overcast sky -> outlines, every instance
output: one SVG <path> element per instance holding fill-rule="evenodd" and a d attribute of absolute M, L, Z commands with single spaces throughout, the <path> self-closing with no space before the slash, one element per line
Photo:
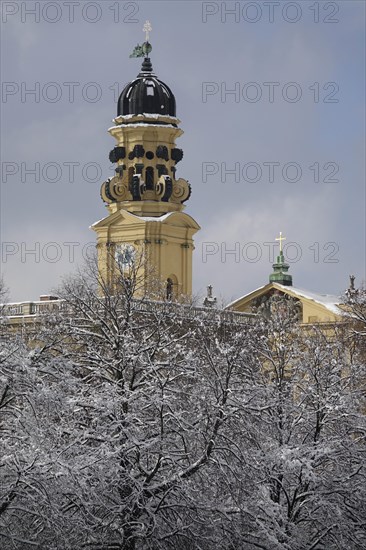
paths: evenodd
<path fill-rule="evenodd" d="M 153 24 L 151 60 L 156 74 L 173 89 L 184 135 L 176 144 L 185 151 L 176 175 L 190 180 L 193 192 L 185 211 L 196 219 L 202 229 L 195 237 L 194 268 L 194 291 L 203 293 L 210 282 L 216 295 L 230 301 L 266 283 L 271 270 L 273 243 L 281 230 L 287 239 L 285 249 L 295 286 L 319 292 L 337 294 L 347 287 L 349 274 L 356 274 L 356 284 L 365 279 L 365 1 L 311 2 L 249 2 L 151 1 L 127 2 L 108 0 L 95 2 L 2 2 L 1 68 L 2 86 L 1 158 L 2 162 L 1 207 L 2 272 L 14 301 L 37 299 L 58 285 L 62 276 L 73 271 L 96 235 L 88 227 L 108 213 L 99 196 L 100 184 L 114 172 L 107 156 L 116 142 L 107 132 L 116 113 L 117 92 L 138 74 L 142 60 L 128 58 L 135 45 L 145 40 L 142 28 L 147 18 Z"/>

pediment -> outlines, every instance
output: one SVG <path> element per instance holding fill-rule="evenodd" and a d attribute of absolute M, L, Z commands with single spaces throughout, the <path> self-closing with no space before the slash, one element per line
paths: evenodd
<path fill-rule="evenodd" d="M 198 231 L 200 227 L 194 219 L 187 214 L 180 212 L 171 212 L 158 217 L 154 217 L 138 216 L 122 209 L 114 213 L 93 224 L 91 227 L 92 230 L 96 231 L 102 228 L 114 226 L 129 225 L 143 225 L 149 223 L 160 223 L 172 226 L 190 228 Z"/>
<path fill-rule="evenodd" d="M 264 304 L 267 299 L 276 294 L 290 297 L 299 302 L 309 313 L 308 317 L 312 317 L 319 320 L 335 320 L 341 318 L 342 313 L 337 304 L 341 301 L 335 296 L 322 294 L 318 294 L 305 290 L 290 286 L 286 286 L 276 283 L 269 283 L 230 303 L 226 308 L 241 312 L 254 312 L 259 306 Z M 302 321 L 310 322 L 307 318 Z"/>

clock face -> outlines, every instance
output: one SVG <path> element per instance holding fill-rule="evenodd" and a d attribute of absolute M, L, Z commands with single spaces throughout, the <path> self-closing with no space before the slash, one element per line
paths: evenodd
<path fill-rule="evenodd" d="M 123 270 L 131 269 L 134 265 L 136 253 L 136 250 L 133 245 L 127 244 L 116 245 L 115 252 L 115 260 L 120 268 Z"/>

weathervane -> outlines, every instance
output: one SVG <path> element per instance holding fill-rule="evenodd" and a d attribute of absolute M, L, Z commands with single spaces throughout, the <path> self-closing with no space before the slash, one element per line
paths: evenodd
<path fill-rule="evenodd" d="M 151 22 L 147 20 L 144 25 L 143 30 L 144 33 L 145 31 L 145 38 L 146 38 L 145 42 L 141 45 L 137 44 L 129 58 L 147 57 L 152 50 L 152 46 L 149 42 L 150 32 L 152 31 L 152 27 Z"/>
<path fill-rule="evenodd" d="M 280 232 L 280 234 L 279 238 L 275 238 L 276 241 L 279 241 L 280 245 L 280 254 L 282 251 L 282 241 L 286 240 L 286 238 L 284 237 L 282 237 L 282 232 Z"/>

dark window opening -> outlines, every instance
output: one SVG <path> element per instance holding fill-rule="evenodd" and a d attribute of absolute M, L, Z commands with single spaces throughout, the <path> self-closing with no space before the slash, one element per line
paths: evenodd
<path fill-rule="evenodd" d="M 153 190 L 154 188 L 154 170 L 152 167 L 148 167 L 147 169 L 146 167 L 146 189 L 149 190 Z"/>
<path fill-rule="evenodd" d="M 166 290 L 166 299 L 170 301 L 173 299 L 173 282 L 171 278 L 169 278 L 167 279 Z"/>

